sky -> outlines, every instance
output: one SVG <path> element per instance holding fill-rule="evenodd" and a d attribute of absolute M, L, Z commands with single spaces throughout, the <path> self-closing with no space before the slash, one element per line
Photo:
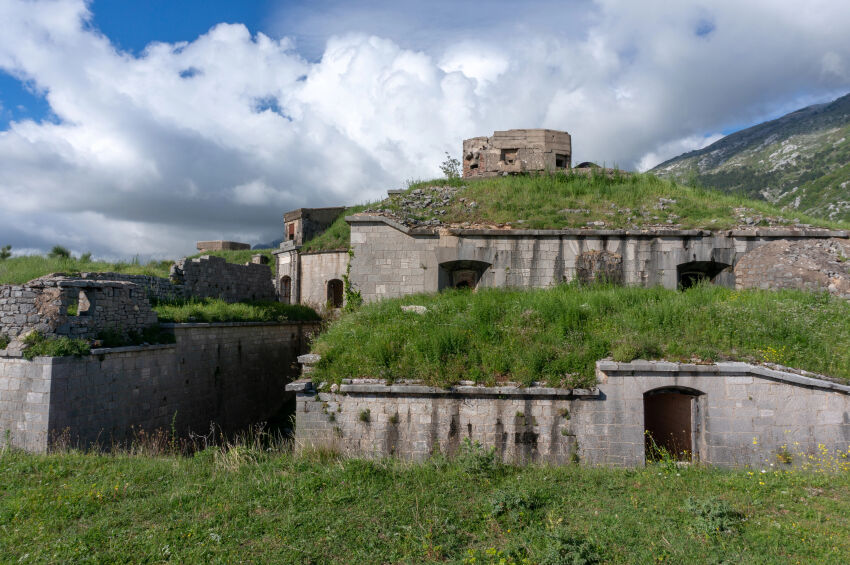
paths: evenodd
<path fill-rule="evenodd" d="M 504 129 L 542 127 L 569 131 L 573 139 L 573 162 L 589 161 L 643 171 L 666 159 L 706 145 L 731 132 L 850 91 L 850 2 L 817 0 L 802 3 L 783 0 L 641 1 L 622 0 L 572 1 L 349 1 L 93 0 L 0 0 L 0 245 L 10 244 L 17 253 L 43 251 L 57 244 L 105 258 L 174 258 L 194 251 L 195 240 L 228 239 L 259 244 L 282 237 L 282 212 L 299 207 L 355 204 L 377 199 L 412 180 L 438 177 L 445 152 L 460 158 L 462 139 Z"/>

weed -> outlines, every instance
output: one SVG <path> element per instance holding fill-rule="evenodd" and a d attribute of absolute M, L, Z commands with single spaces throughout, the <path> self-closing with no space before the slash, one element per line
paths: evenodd
<path fill-rule="evenodd" d="M 734 510 L 729 503 L 723 500 L 711 498 L 707 499 L 698 499 L 691 497 L 686 501 L 685 508 L 695 519 L 693 525 L 694 529 L 698 532 L 707 535 L 735 533 L 743 518 L 742 514 Z"/>
<path fill-rule="evenodd" d="M 11 340 L 8 336 L 1 334 L 0 335 L 0 350 L 5 350 L 9 344 L 10 344 Z"/>
<path fill-rule="evenodd" d="M 549 542 L 539 561 L 540 565 L 592 565 L 601 562 L 602 557 L 596 544 L 582 536 L 570 533 L 564 530 L 560 530 L 548 535 Z"/>
<path fill-rule="evenodd" d="M 514 487 L 514 488 L 501 489 L 494 492 L 490 499 L 490 515 L 497 517 L 508 512 L 521 511 L 526 512 L 534 510 L 542 505 L 542 499 L 538 492 L 528 492 Z"/>
<path fill-rule="evenodd" d="M 90 351 L 90 345 L 88 341 L 83 339 L 63 337 L 49 338 L 40 332 L 33 331 L 24 338 L 24 343 L 26 347 L 23 351 L 23 357 L 29 360 L 39 356 L 59 357 L 88 355 Z"/>
<path fill-rule="evenodd" d="M 501 463 L 498 458 L 495 447 L 485 449 L 477 440 L 473 442 L 470 438 L 465 437 L 455 458 L 456 462 L 464 472 L 473 475 L 490 475 L 501 468 Z"/>
<path fill-rule="evenodd" d="M 400 420 L 399 415 L 396 411 L 389 419 L 389 423 L 393 425 L 397 425 Z"/>
<path fill-rule="evenodd" d="M 358 418 L 360 422 L 366 423 L 370 423 L 371 421 L 371 416 L 370 409 L 364 409 L 359 412 Z"/>

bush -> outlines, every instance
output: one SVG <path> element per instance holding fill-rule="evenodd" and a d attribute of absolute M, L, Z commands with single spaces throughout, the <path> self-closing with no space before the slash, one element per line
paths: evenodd
<path fill-rule="evenodd" d="M 0 350 L 4 350 L 9 344 L 11 340 L 8 336 L 0 334 Z"/>
<path fill-rule="evenodd" d="M 84 339 L 63 337 L 53 338 L 48 338 L 41 333 L 33 331 L 24 338 L 24 343 L 26 347 L 23 351 L 23 357 L 29 360 L 39 356 L 57 357 L 74 356 L 82 356 L 90 354 L 90 345 L 88 341 Z"/>
<path fill-rule="evenodd" d="M 48 256 L 54 258 L 69 259 L 71 255 L 69 250 L 62 246 L 56 244 L 51 250 Z"/>
<path fill-rule="evenodd" d="M 1 248 L 0 249 L 0 261 L 8 259 L 11 255 L 11 245 L 6 245 Z"/>
<path fill-rule="evenodd" d="M 468 438 L 464 438 L 459 451 L 455 459 L 456 464 L 466 473 L 472 475 L 491 475 L 501 467 L 501 462 L 498 458 L 495 447 L 486 449 L 476 440 L 474 442 Z"/>
<path fill-rule="evenodd" d="M 542 498 L 537 492 L 525 492 L 515 487 L 497 490 L 493 494 L 490 501 L 491 507 L 491 515 L 497 517 L 508 512 L 519 511 L 530 511 L 542 506 Z"/>

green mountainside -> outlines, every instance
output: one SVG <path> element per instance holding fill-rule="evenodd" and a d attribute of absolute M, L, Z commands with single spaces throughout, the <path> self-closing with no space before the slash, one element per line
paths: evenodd
<path fill-rule="evenodd" d="M 810 106 L 778 118 L 729 135 L 703 149 L 683 154 L 660 164 L 650 171 L 661 177 L 763 199 L 777 205 L 790 215 L 803 214 L 834 220 L 850 220 L 850 94 L 829 103 Z"/>

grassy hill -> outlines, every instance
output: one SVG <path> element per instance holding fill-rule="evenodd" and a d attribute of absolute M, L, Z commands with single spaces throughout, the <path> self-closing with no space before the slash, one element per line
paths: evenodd
<path fill-rule="evenodd" d="M 347 248 L 351 232 L 343 217 L 361 212 L 384 215 L 410 227 L 446 227 L 512 229 L 707 229 L 718 230 L 743 227 L 807 225 L 840 229 L 850 228 L 850 224 L 819 219 L 795 212 L 789 213 L 767 202 L 707 189 L 693 188 L 646 174 L 585 175 L 560 173 L 552 175 L 525 175 L 480 179 L 441 179 L 413 183 L 401 193 L 375 203 L 350 208 L 324 233 L 305 243 L 303 252 Z"/>
<path fill-rule="evenodd" d="M 735 291 L 704 284 L 683 292 L 658 288 L 579 287 L 571 284 L 543 290 L 483 289 L 473 292 L 460 290 L 380 301 L 343 316 L 317 337 L 312 350 L 322 355 L 313 380 L 334 382 L 353 377 L 412 378 L 443 387 L 465 379 L 490 384 L 508 380 L 527 385 L 535 381 L 569 387 L 593 385 L 595 361 L 612 355 L 617 362 L 644 359 L 771 362 L 850 381 L 850 323 L 850 302 L 820 294 L 785 291 Z M 401 311 L 400 305 L 421 304 L 429 309 L 424 315 Z"/>
<path fill-rule="evenodd" d="M 781 207 L 786 215 L 806 214 L 832 220 L 850 221 L 850 94 L 830 103 L 810 106 L 776 119 L 732 134 L 703 149 L 687 153 L 660 164 L 651 171 L 660 176 L 682 182 L 693 182 L 728 192 L 764 199 Z"/>
<path fill-rule="evenodd" d="M 172 260 L 153 261 L 143 264 L 138 261 L 122 262 L 99 261 L 84 257 L 61 257 L 45 255 L 28 255 L 8 258 L 0 261 L 0 284 L 22 284 L 31 280 L 53 273 L 106 272 L 113 272 L 127 274 L 138 274 L 168 278 Z M 244 264 L 250 260 L 252 255 L 260 253 L 266 255 L 270 261 L 269 265 L 274 275 L 275 263 L 272 249 L 225 251 L 213 251 L 195 254 L 188 258 L 194 258 L 204 255 L 213 255 L 223 257 L 230 263 Z"/>
<path fill-rule="evenodd" d="M 298 458 L 262 443 L 208 449 L 192 457 L 63 453 L 40 456 L 0 450 L 0 556 L 8 563 L 345 563 L 585 564 L 608 563 L 805 563 L 844 564 L 850 560 L 850 539 L 845 532 L 850 513 L 850 473 L 776 470 L 724 471 L 708 468 L 655 465 L 633 470 L 536 466 L 522 468 L 499 465 L 483 450 L 469 449 L 451 462 L 437 457 L 419 465 L 388 460 L 344 459 L 314 452 Z M 168 435 L 153 438 L 168 446 Z M 145 445 L 133 449 L 145 453 Z"/>

